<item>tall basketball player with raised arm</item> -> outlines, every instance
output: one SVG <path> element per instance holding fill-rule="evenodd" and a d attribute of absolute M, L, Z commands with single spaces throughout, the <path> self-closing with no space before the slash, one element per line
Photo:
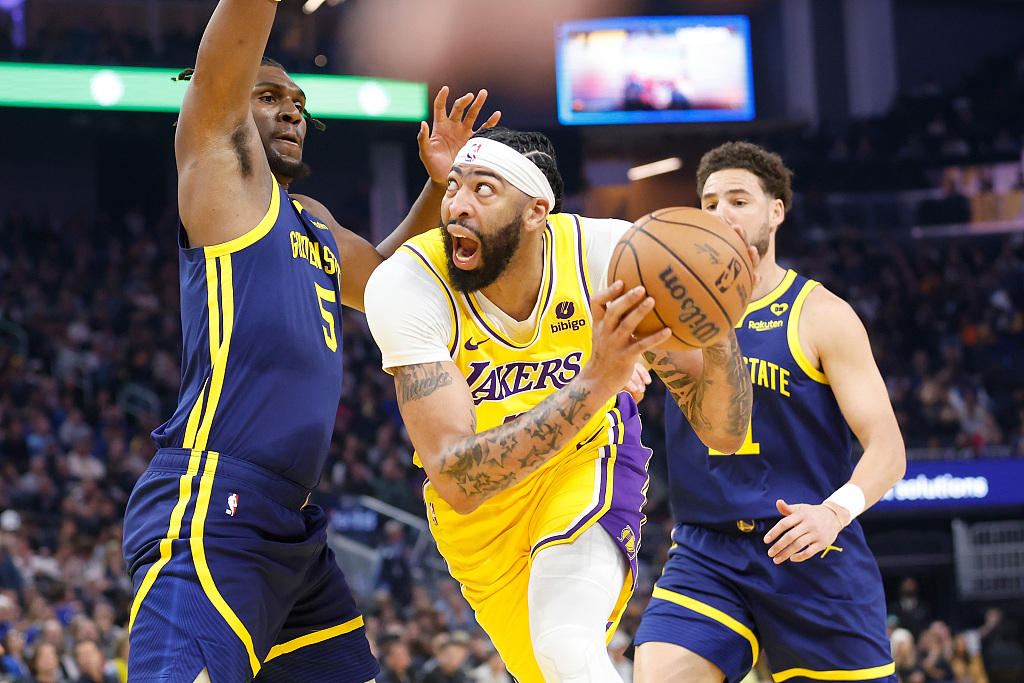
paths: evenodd
<path fill-rule="evenodd" d="M 341 304 L 361 309 L 364 286 L 372 270 L 406 238 L 435 224 L 443 186 L 431 179 L 409 217 L 378 249 L 341 227 L 317 201 L 288 194 L 289 183 L 308 172 L 301 158 L 307 123 L 304 93 L 276 63 L 261 60 L 278 5 L 271 0 L 220 0 L 202 38 L 193 77 L 186 92 L 175 135 L 180 219 L 179 240 L 184 356 L 179 408 L 154 434 L 160 450 L 134 490 L 125 517 L 125 553 L 136 592 L 130 615 L 129 681 L 173 683 L 271 681 L 362 683 L 377 673 L 358 610 L 326 540 L 326 516 L 318 507 L 304 504 L 323 470 L 342 388 Z M 460 97 L 448 119 L 444 89 L 435 102 L 435 131 L 421 124 L 420 151 L 428 170 L 444 179 L 454 150 L 468 138 L 484 97 Z M 432 160 L 439 149 L 444 165 L 436 172 Z"/>

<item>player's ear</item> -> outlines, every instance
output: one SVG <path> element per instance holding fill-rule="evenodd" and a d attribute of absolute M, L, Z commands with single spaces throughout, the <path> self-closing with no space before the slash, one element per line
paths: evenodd
<path fill-rule="evenodd" d="M 785 206 L 782 199 L 777 198 L 772 200 L 769 218 L 769 225 L 772 230 L 776 230 L 783 221 L 785 217 Z"/>
<path fill-rule="evenodd" d="M 550 207 L 547 200 L 543 198 L 531 198 L 524 208 L 524 225 L 527 230 L 534 230 L 544 228 L 546 225 L 547 217 Z"/>

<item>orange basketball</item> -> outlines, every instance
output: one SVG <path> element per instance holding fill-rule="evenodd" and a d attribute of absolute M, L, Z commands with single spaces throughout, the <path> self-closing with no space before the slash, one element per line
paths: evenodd
<path fill-rule="evenodd" d="M 622 279 L 626 290 L 641 284 L 655 301 L 655 308 L 639 324 L 634 335 L 642 337 L 666 327 L 672 328 L 672 336 L 660 346 L 667 351 L 685 351 L 705 347 L 719 341 L 744 313 L 753 288 L 753 268 L 742 239 L 721 219 L 697 208 L 671 207 L 655 211 L 637 220 L 623 236 L 613 252 L 609 269 L 609 283 Z"/>

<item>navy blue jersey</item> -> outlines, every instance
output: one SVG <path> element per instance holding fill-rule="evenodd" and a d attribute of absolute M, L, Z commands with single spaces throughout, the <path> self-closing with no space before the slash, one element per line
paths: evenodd
<path fill-rule="evenodd" d="M 850 478 L 852 471 L 852 435 L 823 372 L 811 366 L 798 344 L 798 322 L 805 299 L 818 283 L 788 271 L 781 284 L 765 297 L 751 303 L 736 328 L 739 345 L 751 374 L 753 389 L 752 421 L 742 448 L 734 455 L 721 455 L 709 450 L 697 437 L 671 396 L 667 395 L 666 426 L 672 507 L 677 524 L 716 524 L 779 516 L 775 503 L 780 497 L 790 503 L 819 503 Z"/>
<path fill-rule="evenodd" d="M 315 487 L 324 466 L 341 392 L 342 379 L 340 270 L 337 245 L 328 227 L 305 211 L 275 182 L 269 210 L 257 227 L 240 237 L 220 245 L 189 248 L 185 231 L 179 227 L 181 304 L 183 337 L 183 372 L 178 408 L 172 417 L 152 434 L 160 448 L 181 448 L 222 453 L 251 462 L 309 489 Z"/>

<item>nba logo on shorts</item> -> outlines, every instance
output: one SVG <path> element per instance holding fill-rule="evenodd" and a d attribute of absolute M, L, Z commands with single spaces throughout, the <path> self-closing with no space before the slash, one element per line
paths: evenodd
<path fill-rule="evenodd" d="M 227 502 L 228 508 L 227 506 L 226 513 L 230 516 L 235 516 L 236 511 L 238 503 L 238 495 L 235 493 L 231 493 L 228 497 Z"/>

